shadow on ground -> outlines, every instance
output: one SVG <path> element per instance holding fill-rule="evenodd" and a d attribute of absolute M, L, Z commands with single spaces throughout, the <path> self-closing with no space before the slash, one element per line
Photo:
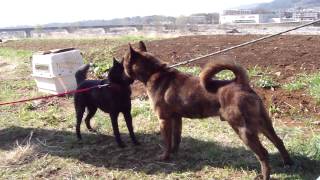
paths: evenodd
<path fill-rule="evenodd" d="M 229 167 L 237 169 L 252 170 L 260 171 L 260 167 L 252 152 L 242 147 L 229 147 L 221 145 L 216 142 L 206 142 L 188 137 L 184 137 L 178 154 L 173 156 L 171 161 L 167 162 L 161 162 L 157 160 L 157 156 L 162 150 L 159 144 L 160 140 L 159 134 L 136 134 L 142 145 L 140 146 L 134 146 L 131 142 L 127 134 L 122 134 L 122 139 L 126 142 L 127 147 L 123 149 L 117 147 L 113 136 L 108 136 L 100 134 L 88 133 L 90 134 L 83 133 L 83 140 L 80 144 L 76 139 L 75 133 L 70 131 L 63 131 L 48 129 L 13 127 L 0 129 L 0 149 L 8 151 L 14 148 L 18 140 L 20 144 L 27 143 L 32 131 L 31 143 L 40 144 L 39 152 L 59 157 L 76 159 L 82 162 L 93 165 L 97 167 L 102 167 L 127 170 L 125 169 L 130 169 L 136 171 L 141 171 L 147 174 L 168 173 L 191 171 L 195 172 L 206 166 L 225 168 L 223 167 Z M 292 156 L 295 161 L 295 165 L 291 167 L 283 167 L 281 161 L 280 154 L 271 154 L 270 159 L 273 173 L 282 173 L 309 179 L 316 179 L 319 174 L 320 165 L 320 161 L 312 160 L 307 157 L 299 155 Z"/>

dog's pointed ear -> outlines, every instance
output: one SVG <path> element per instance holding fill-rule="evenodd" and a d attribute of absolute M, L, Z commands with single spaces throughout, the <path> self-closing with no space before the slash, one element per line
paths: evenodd
<path fill-rule="evenodd" d="M 147 52 L 147 49 L 145 43 L 143 41 L 139 41 L 139 50 L 145 52 Z"/>
<path fill-rule="evenodd" d="M 120 64 L 119 63 L 115 57 L 113 57 L 113 66 L 118 65 L 116 64 Z"/>
<path fill-rule="evenodd" d="M 137 51 L 133 49 L 130 43 L 129 42 L 129 46 L 130 58 L 133 59 L 134 59 L 139 55 Z"/>

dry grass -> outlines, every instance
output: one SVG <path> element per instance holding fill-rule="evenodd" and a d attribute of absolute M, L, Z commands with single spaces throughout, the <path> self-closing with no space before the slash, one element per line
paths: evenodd
<path fill-rule="evenodd" d="M 32 131 L 26 142 L 19 143 L 18 139 L 15 146 L 12 150 L 5 152 L 2 153 L 3 155 L 1 159 L 0 160 L 0 166 L 3 167 L 14 167 L 19 166 L 30 163 L 31 162 L 37 158 L 39 157 L 39 152 L 38 154 L 39 146 L 31 142 L 31 139 L 33 134 Z"/>

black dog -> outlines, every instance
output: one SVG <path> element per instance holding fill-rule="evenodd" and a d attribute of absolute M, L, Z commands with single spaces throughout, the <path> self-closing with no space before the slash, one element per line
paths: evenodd
<path fill-rule="evenodd" d="M 88 64 L 81 66 L 75 75 L 78 86 L 77 90 L 78 89 L 88 88 L 99 85 L 107 84 L 109 85 L 99 88 L 94 88 L 88 91 L 80 93 L 76 93 L 74 97 L 74 102 L 76 114 L 77 122 L 76 127 L 76 131 L 78 139 L 81 140 L 80 127 L 84 112 L 87 107 L 87 115 L 85 119 L 86 126 L 90 131 L 94 131 L 90 124 L 90 120 L 94 115 L 98 108 L 105 112 L 110 114 L 114 135 L 117 142 L 120 147 L 125 147 L 125 144 L 121 141 L 118 125 L 118 116 L 121 111 L 124 116 L 126 123 L 128 129 L 132 140 L 135 145 L 139 145 L 139 143 L 136 139 L 133 129 L 132 123 L 131 108 L 131 98 L 130 100 L 131 92 L 130 85 L 134 81 L 124 74 L 123 64 L 119 62 L 115 59 L 113 59 L 113 66 L 110 68 L 107 79 L 101 80 L 86 80 L 86 75 L 90 65 Z"/>

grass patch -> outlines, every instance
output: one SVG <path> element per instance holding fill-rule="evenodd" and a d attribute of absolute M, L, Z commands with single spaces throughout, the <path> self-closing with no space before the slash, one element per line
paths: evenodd
<path fill-rule="evenodd" d="M 305 89 L 309 94 L 311 96 L 318 102 L 316 103 L 320 103 L 320 73 L 317 73 L 313 74 L 300 74 L 290 83 L 283 85 L 283 88 L 289 91 L 293 91 Z"/>
<path fill-rule="evenodd" d="M 254 66 L 253 68 L 249 68 L 248 73 L 251 80 L 252 78 L 252 80 L 256 86 L 263 88 L 267 88 L 268 89 L 272 88 L 279 87 L 279 83 L 276 80 L 274 76 L 272 71 L 269 68 L 263 69 L 262 68 L 258 66 Z"/>
<path fill-rule="evenodd" d="M 5 167 L 0 168 L 0 177 L 5 178 L 26 178 L 27 176 L 37 178 L 48 178 L 53 175 L 57 178 L 98 178 L 152 179 L 156 178 L 165 179 L 205 179 L 209 178 L 228 179 L 253 179 L 260 170 L 259 164 L 251 151 L 246 148 L 226 122 L 221 122 L 218 118 L 198 119 L 183 119 L 181 151 L 172 157 L 170 162 L 159 162 L 156 157 L 162 152 L 158 121 L 151 110 L 147 101 L 134 100 L 132 110 L 134 127 L 138 140 L 142 143 L 142 147 L 134 147 L 131 142 L 123 118 L 119 118 L 119 125 L 122 138 L 129 147 L 122 149 L 118 148 L 114 139 L 109 116 L 99 111 L 93 120 L 94 127 L 98 129 L 99 134 L 89 133 L 82 125 L 83 142 L 79 144 L 76 140 L 76 136 L 73 127 L 66 128 L 70 125 L 74 125 L 74 117 L 70 118 L 60 111 L 56 111 L 61 117 L 52 120 L 57 122 L 48 124 L 44 126 L 39 123 L 45 119 L 33 121 L 33 124 L 19 123 L 2 126 L 0 133 L 7 141 L 0 141 L 0 155 L 11 153 L 13 158 L 6 159 Z M 261 138 L 270 153 L 270 160 L 272 168 L 272 177 L 280 179 L 315 179 L 318 175 L 317 169 L 320 168 L 319 145 L 319 136 L 315 134 L 307 134 L 299 128 L 288 128 L 279 124 L 275 126 L 277 132 L 284 141 L 296 163 L 293 167 L 285 168 L 281 165 L 281 161 L 276 149 L 266 138 Z M 29 139 L 30 143 L 22 143 L 17 146 L 16 141 L 22 142 Z M 53 109 L 57 109 L 58 105 L 54 105 Z M 30 132 L 35 134 L 30 138 Z M 65 117 L 65 121 L 58 120 Z"/>
<path fill-rule="evenodd" d="M 320 102 L 320 73 L 316 73 L 318 74 L 311 75 L 310 79 L 309 77 L 308 86 L 308 90 L 311 96 L 315 98 L 319 104 Z"/>
<path fill-rule="evenodd" d="M 156 40 L 160 38 L 154 38 L 150 37 L 140 36 L 126 35 L 128 36 L 124 36 L 116 37 L 115 39 L 120 41 L 121 42 L 125 43 L 129 42 L 133 43 L 131 42 L 135 43 L 141 41 L 143 41 Z"/>
<path fill-rule="evenodd" d="M 198 76 L 200 74 L 201 70 L 201 68 L 197 66 L 191 66 L 193 67 L 189 66 L 191 67 L 187 66 L 181 66 L 177 68 L 179 71 L 190 74 L 194 76 Z"/>
<path fill-rule="evenodd" d="M 264 70 L 260 67 L 256 65 L 256 66 L 253 67 L 248 69 L 248 73 L 250 78 L 258 76 L 263 74 L 264 72 Z"/>
<path fill-rule="evenodd" d="M 217 79 L 224 80 L 231 80 L 235 78 L 235 76 L 232 71 L 226 70 L 222 70 L 224 71 L 220 71 L 216 76 L 217 76 Z"/>
<path fill-rule="evenodd" d="M 32 56 L 32 52 L 27 50 L 18 50 L 11 48 L 5 48 L 1 47 L 0 50 L 0 57 L 3 57 L 7 59 L 17 59 L 15 58 L 22 59 L 27 59 L 31 57 Z"/>
<path fill-rule="evenodd" d="M 312 138 L 310 143 L 308 147 L 309 147 L 309 157 L 311 157 L 316 160 L 320 159 L 320 135 L 318 135 L 320 134 L 316 135 Z"/>
<path fill-rule="evenodd" d="M 0 93 L 0 100 L 2 101 L 6 101 L 10 100 L 17 99 L 28 96 L 32 95 L 36 95 L 36 84 L 34 80 L 30 79 L 26 79 L 21 81 L 13 80 L 1 80 L 0 83 L 1 90 Z"/>
<path fill-rule="evenodd" d="M 303 89 L 307 87 L 308 85 L 308 83 L 310 79 L 307 74 L 297 74 L 299 75 L 295 76 L 293 81 L 289 83 L 285 84 L 282 86 L 285 90 L 290 91 L 302 90 Z"/>

